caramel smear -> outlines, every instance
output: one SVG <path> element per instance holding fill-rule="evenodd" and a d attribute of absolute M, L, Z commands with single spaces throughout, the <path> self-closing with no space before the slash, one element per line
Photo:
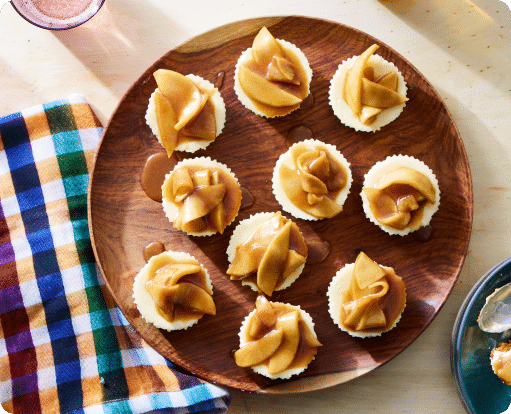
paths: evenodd
<path fill-rule="evenodd" d="M 334 201 L 347 183 L 348 174 L 344 166 L 333 158 L 326 147 L 319 145 L 311 148 L 304 143 L 298 143 L 291 148 L 292 167 L 282 163 L 279 173 L 282 187 L 286 195 L 293 204 L 303 211 L 317 218 L 331 218 L 342 212 L 342 207 Z"/>
<path fill-rule="evenodd" d="M 212 296 L 212 292 L 208 285 L 205 272 L 196 260 L 192 258 L 176 261 L 164 254 L 153 258 L 149 272 L 150 277 L 146 283 L 145 288 L 154 301 L 158 313 L 168 321 L 173 322 L 179 320 L 183 321 L 200 318 L 205 314 L 216 315 L 216 308 Z"/>
<path fill-rule="evenodd" d="M 367 197 L 372 212 L 377 221 L 396 229 L 402 230 L 408 227 L 413 231 L 421 227 L 424 208 L 427 204 L 434 204 L 436 200 L 436 191 L 433 185 L 427 176 L 413 169 L 406 167 L 401 167 L 384 175 L 375 186 L 374 188 L 362 188 Z"/>
<path fill-rule="evenodd" d="M 276 289 L 277 291 L 290 275 L 306 262 L 308 249 L 304 239 L 297 225 L 292 221 L 282 216 L 280 212 L 276 212 L 271 218 L 256 229 L 244 242 L 237 246 L 235 256 L 227 271 L 232 281 L 243 279 L 255 283 L 259 290 L 270 297 Z"/>
<path fill-rule="evenodd" d="M 306 367 L 312 360 L 317 352 L 317 348 L 322 345 L 302 318 L 300 312 L 295 308 L 287 304 L 270 302 L 261 294 L 256 301 L 256 310 L 248 322 L 245 345 L 235 352 L 234 357 L 237 365 L 243 367 L 251 367 L 263 364 L 267 366 L 270 375 L 276 375 L 286 370 Z"/>
<path fill-rule="evenodd" d="M 177 217 L 173 222 L 174 227 L 189 233 L 200 233 L 208 231 L 218 232 L 222 234 L 225 229 L 237 215 L 241 204 L 242 195 L 239 183 L 231 176 L 220 169 L 214 168 L 206 168 L 199 166 L 184 166 L 173 171 L 166 179 L 162 187 L 162 193 L 163 199 L 170 201 L 178 206 L 179 212 Z"/>
<path fill-rule="evenodd" d="M 241 88 L 259 110 L 270 117 L 284 115 L 298 108 L 309 93 L 309 89 L 306 72 L 296 55 L 273 37 L 266 27 L 263 27 L 254 39 L 251 51 L 252 57 L 239 65 L 238 72 L 238 78 Z"/>
<path fill-rule="evenodd" d="M 218 90 L 214 88 L 206 90 L 195 84 L 194 81 L 177 72 L 159 68 L 153 75 L 157 83 L 158 89 L 154 95 L 157 124 L 161 142 L 170 157 L 179 144 L 196 140 L 202 140 L 213 141 L 216 137 L 216 124 L 214 110 L 216 109 L 209 98 Z"/>
<path fill-rule="evenodd" d="M 409 100 L 405 97 L 397 92 L 398 82 L 398 78 L 396 72 L 388 72 L 374 80 L 374 69 L 370 66 L 369 59 L 380 46 L 373 44 L 359 56 L 348 70 L 344 82 L 342 97 L 351 109 L 353 113 L 360 121 L 363 125 L 371 125 L 376 119 L 377 115 L 387 108 L 397 106 Z"/>
<path fill-rule="evenodd" d="M 162 186 L 167 174 L 171 172 L 179 161 L 175 154 L 169 158 L 166 152 L 159 152 L 150 156 L 146 161 L 143 168 L 140 180 L 140 183 L 147 196 L 153 200 L 158 202 L 162 202 Z"/>
<path fill-rule="evenodd" d="M 382 268 L 371 259 L 362 251 L 357 257 L 349 288 L 342 293 L 340 320 L 342 325 L 348 330 L 362 332 L 378 333 L 383 332 L 391 328 L 404 310 L 406 299 L 406 290 L 403 280 L 390 268 Z"/>
<path fill-rule="evenodd" d="M 163 243 L 159 241 L 154 241 L 149 244 L 144 248 L 143 253 L 144 259 L 147 263 L 152 257 L 164 252 L 165 248 Z"/>

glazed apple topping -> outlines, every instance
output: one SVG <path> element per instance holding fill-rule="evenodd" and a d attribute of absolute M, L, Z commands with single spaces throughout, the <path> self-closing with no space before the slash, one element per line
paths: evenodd
<path fill-rule="evenodd" d="M 282 216 L 278 211 L 268 220 L 261 225 L 242 243 L 236 247 L 236 252 L 233 260 L 227 271 L 232 280 L 244 279 L 255 283 L 259 290 L 269 296 L 283 284 L 287 277 L 305 263 L 307 256 L 307 246 L 296 223 Z"/>
<path fill-rule="evenodd" d="M 194 258 L 176 261 L 168 256 L 161 255 L 154 258 L 149 268 L 149 278 L 145 285 L 145 288 L 154 301 L 158 313 L 169 322 L 180 320 L 199 319 L 205 314 L 216 315 L 216 308 L 212 296 L 212 291 L 208 285 L 205 272 Z"/>
<path fill-rule="evenodd" d="M 374 187 L 364 187 L 363 190 L 368 199 L 371 210 L 377 221 L 396 229 L 402 230 L 408 227 L 413 231 L 419 228 L 422 222 L 421 219 L 424 209 L 427 204 L 434 204 L 436 199 L 436 192 L 434 187 L 430 180 L 426 175 L 408 167 L 400 167 L 385 174 Z"/>
<path fill-rule="evenodd" d="M 404 283 L 400 277 L 396 275 L 393 269 L 381 267 L 368 257 L 365 253 L 361 252 L 357 257 L 351 278 L 349 288 L 342 293 L 340 316 L 341 324 L 349 330 L 354 331 L 384 332 L 392 327 L 404 309 L 406 300 L 406 291 Z"/>
<path fill-rule="evenodd" d="M 280 181 L 285 194 L 294 205 L 303 211 L 317 218 L 330 218 L 340 213 L 343 207 L 334 201 L 342 189 L 346 186 L 348 174 L 344 166 L 333 158 L 326 147 L 319 145 L 310 148 L 304 143 L 294 144 L 290 150 L 292 162 L 287 165 L 283 163 L 279 171 Z"/>
<path fill-rule="evenodd" d="M 373 124 L 379 114 L 385 109 L 400 105 L 409 99 L 398 93 L 398 78 L 395 72 L 388 72 L 376 78 L 374 75 L 374 68 L 370 65 L 369 59 L 380 46 L 374 44 L 367 49 L 356 59 L 348 70 L 344 80 L 344 84 L 342 96 L 345 101 L 362 124 L 367 125 Z"/>
<path fill-rule="evenodd" d="M 308 365 L 317 353 L 317 348 L 322 345 L 302 318 L 299 310 L 287 304 L 270 302 L 261 294 L 256 301 L 256 310 L 249 320 L 246 335 L 246 343 L 235 352 L 234 357 L 237 365 L 243 367 L 253 367 L 263 364 L 267 366 L 270 375 L 276 375 L 288 369 L 302 368 Z"/>
<path fill-rule="evenodd" d="M 198 233 L 209 231 L 222 233 L 234 218 L 239 210 L 242 196 L 240 186 L 234 178 L 220 169 L 214 168 L 206 168 L 198 166 L 184 166 L 175 170 L 166 178 L 162 188 L 163 199 L 171 202 L 178 206 L 179 212 L 173 223 L 174 227 L 189 233 Z"/>
<path fill-rule="evenodd" d="M 254 39 L 251 51 L 251 58 L 241 63 L 238 69 L 238 79 L 241 87 L 245 93 L 263 113 L 269 116 L 281 115 L 299 107 L 301 103 L 309 94 L 307 76 L 297 56 L 273 37 L 266 27 L 263 27 Z"/>
<path fill-rule="evenodd" d="M 214 106 L 209 98 L 218 90 L 214 88 L 205 90 L 189 78 L 175 71 L 163 69 L 158 69 L 153 75 L 157 83 L 158 88 L 154 95 L 157 126 L 161 141 L 169 158 L 180 143 L 196 140 L 204 140 L 211 141 L 216 138 L 216 126 Z"/>

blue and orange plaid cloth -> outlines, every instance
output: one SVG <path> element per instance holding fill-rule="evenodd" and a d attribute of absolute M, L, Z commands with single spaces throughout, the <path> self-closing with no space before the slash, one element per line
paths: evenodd
<path fill-rule="evenodd" d="M 87 206 L 88 175 L 102 131 L 100 124 L 84 97 L 75 93 L 63 100 L 37 106 L 24 111 L 0 118 L 0 401 L 4 410 L 13 413 L 196 413 L 223 413 L 227 411 L 230 396 L 224 389 L 181 372 L 148 345 L 133 329 L 113 302 L 96 267 L 88 231 Z"/>

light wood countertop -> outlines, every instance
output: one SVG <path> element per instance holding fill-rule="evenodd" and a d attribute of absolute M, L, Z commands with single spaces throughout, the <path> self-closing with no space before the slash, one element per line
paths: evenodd
<path fill-rule="evenodd" d="M 9 3 L 0 11 L 0 116 L 77 92 L 85 95 L 103 124 L 107 122 L 125 92 L 150 65 L 168 51 L 192 37 L 222 25 L 247 18 L 283 15 L 301 15 L 322 18 L 342 23 L 368 33 L 395 49 L 417 68 L 436 89 L 454 118 L 462 137 L 471 167 L 474 198 L 474 215 L 471 240 L 464 266 L 452 293 L 434 321 L 412 345 L 387 364 L 357 379 L 325 390 L 284 396 L 253 394 L 231 390 L 230 413 L 383 413 L 464 413 L 450 368 L 450 349 L 452 328 L 458 311 L 469 290 L 488 270 L 511 255 L 511 12 L 506 4 L 497 0 L 365 0 L 323 1 L 297 0 L 219 1 L 189 0 L 185 2 L 172 2 L 165 0 L 107 0 L 98 15 L 81 27 L 61 32 L 47 31 L 30 25 L 17 14 Z"/>

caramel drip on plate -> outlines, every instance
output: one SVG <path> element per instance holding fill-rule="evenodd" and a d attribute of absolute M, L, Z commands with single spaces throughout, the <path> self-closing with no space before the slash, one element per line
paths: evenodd
<path fill-rule="evenodd" d="M 309 264 L 315 264 L 320 263 L 326 259 L 330 252 L 331 246 L 327 241 L 321 240 L 313 240 L 307 242 L 308 251 L 308 255 L 306 263 Z"/>
<path fill-rule="evenodd" d="M 240 209 L 241 210 L 247 209 L 251 207 L 255 204 L 255 196 L 245 187 L 241 186 L 242 198 L 241 202 Z"/>
<path fill-rule="evenodd" d="M 299 125 L 290 129 L 286 137 L 286 142 L 289 147 L 298 142 L 313 138 L 314 136 L 313 131 L 308 127 L 304 125 Z"/>
<path fill-rule="evenodd" d="M 150 258 L 159 254 L 165 251 L 165 249 L 164 244 L 160 241 L 154 241 L 156 242 L 152 242 L 145 247 L 143 253 L 145 261 L 148 262 Z"/>
<path fill-rule="evenodd" d="M 174 155 L 169 158 L 166 152 L 161 152 L 150 156 L 146 161 L 144 165 L 140 181 L 143 189 L 147 196 L 153 200 L 158 202 L 162 202 L 162 185 L 165 179 L 166 174 L 173 170 L 173 169 L 178 162 L 178 158 Z"/>
<path fill-rule="evenodd" d="M 220 71 L 218 74 L 217 81 L 215 87 L 220 90 L 222 88 L 225 78 L 226 74 L 225 71 Z"/>

